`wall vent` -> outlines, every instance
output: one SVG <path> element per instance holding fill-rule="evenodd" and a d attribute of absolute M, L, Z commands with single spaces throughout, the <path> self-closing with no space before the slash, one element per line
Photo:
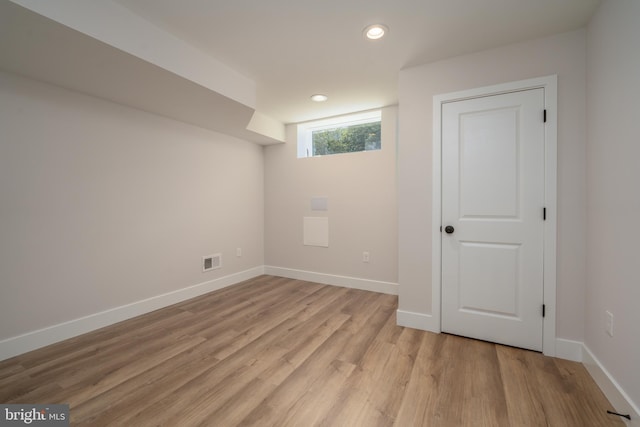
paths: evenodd
<path fill-rule="evenodd" d="M 222 254 L 215 254 L 202 257 L 202 261 L 203 271 L 204 272 L 220 268 L 222 264 Z"/>

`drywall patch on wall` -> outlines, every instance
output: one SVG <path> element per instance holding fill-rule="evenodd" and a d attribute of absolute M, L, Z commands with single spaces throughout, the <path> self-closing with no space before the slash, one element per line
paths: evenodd
<path fill-rule="evenodd" d="M 311 198 L 311 210 L 314 211 L 328 211 L 328 198 L 326 197 L 317 196 Z"/>
<path fill-rule="evenodd" d="M 329 247 L 329 222 L 327 217 L 303 217 L 303 245 L 308 246 Z"/>

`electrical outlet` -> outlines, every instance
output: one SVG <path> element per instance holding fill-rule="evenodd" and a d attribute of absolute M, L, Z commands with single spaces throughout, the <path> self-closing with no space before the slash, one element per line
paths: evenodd
<path fill-rule="evenodd" d="M 237 257 L 241 257 L 242 255 L 242 248 L 237 248 L 236 251 L 236 255 Z"/>
<path fill-rule="evenodd" d="M 363 262 L 368 263 L 370 259 L 369 252 L 365 251 L 364 253 L 363 251 L 362 260 Z"/>
<path fill-rule="evenodd" d="M 605 311 L 605 329 L 608 335 L 609 334 L 612 338 L 614 334 L 613 331 L 613 314 L 609 311 Z"/>

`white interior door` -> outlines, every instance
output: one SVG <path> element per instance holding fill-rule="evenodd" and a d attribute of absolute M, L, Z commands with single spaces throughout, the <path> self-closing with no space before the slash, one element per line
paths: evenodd
<path fill-rule="evenodd" d="M 442 331 L 538 351 L 542 351 L 543 257 L 544 157 L 544 88 L 446 103 L 442 108 Z"/>

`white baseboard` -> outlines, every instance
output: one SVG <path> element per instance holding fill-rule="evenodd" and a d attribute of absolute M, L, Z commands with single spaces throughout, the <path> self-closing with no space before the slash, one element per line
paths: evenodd
<path fill-rule="evenodd" d="M 394 295 L 398 295 L 398 283 L 387 282 L 343 276 L 300 270 L 271 266 L 265 266 L 265 274 L 318 283 L 357 289 Z"/>
<path fill-rule="evenodd" d="M 410 328 L 428 331 L 436 333 L 440 333 L 440 327 L 436 323 L 432 315 L 401 310 L 397 310 L 396 315 L 397 319 L 396 322 L 398 326 L 408 327 Z"/>
<path fill-rule="evenodd" d="M 62 323 L 0 341 L 0 360 L 4 360 L 27 352 L 119 322 L 205 294 L 264 274 L 264 266 L 259 266 L 251 269 L 153 297 Z"/>
<path fill-rule="evenodd" d="M 0 341 L 0 361 L 85 333 L 162 308 L 265 274 L 383 293 L 397 295 L 399 286 L 395 283 L 385 282 L 270 266 L 259 266 L 254 268 L 115 308 Z M 588 348 L 581 342 L 557 338 L 556 343 L 556 357 L 574 361 L 582 362 L 617 412 L 631 415 L 632 421 L 621 418 L 629 427 L 640 427 L 640 410 Z M 397 310 L 397 325 L 439 333 L 439 326 L 431 315 Z"/>
<path fill-rule="evenodd" d="M 572 361 L 579 362 L 583 362 L 583 349 L 584 345 L 582 342 L 564 339 L 560 338 L 556 338 L 555 357 Z"/>
<path fill-rule="evenodd" d="M 626 423 L 626 425 L 634 427 L 640 427 L 640 411 L 638 407 L 630 398 L 617 382 L 593 354 L 586 345 L 583 345 L 583 364 L 586 368 L 596 383 L 603 392 L 617 412 L 624 414 L 629 414 L 631 417 L 631 422 L 621 417 L 619 418 Z"/>

